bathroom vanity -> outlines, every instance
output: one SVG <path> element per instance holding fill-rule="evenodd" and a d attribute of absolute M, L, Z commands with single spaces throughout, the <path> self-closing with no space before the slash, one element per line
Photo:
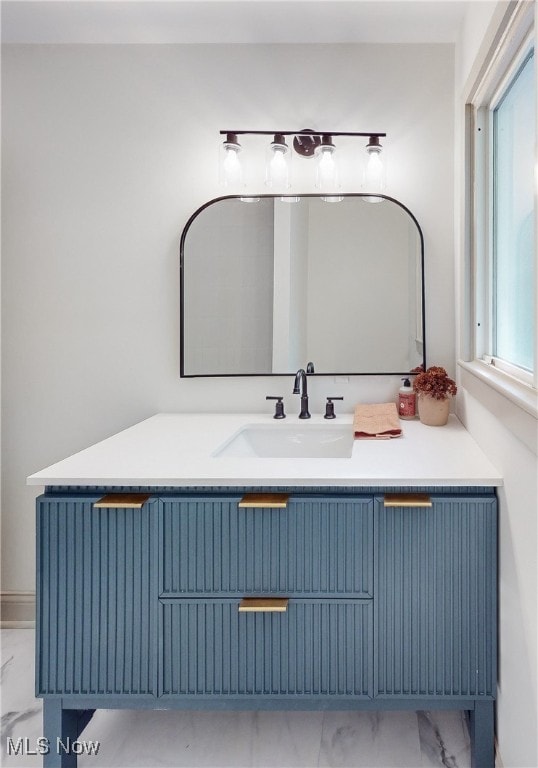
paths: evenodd
<path fill-rule="evenodd" d="M 37 611 L 36 694 L 44 699 L 44 734 L 51 744 L 77 738 L 97 708 L 361 709 L 459 709 L 468 711 L 474 766 L 494 766 L 494 703 L 496 692 L 496 608 L 497 508 L 495 490 L 502 478 L 454 416 L 444 428 L 428 428 L 416 421 L 403 423 L 404 435 L 396 440 L 349 441 L 349 455 L 325 455 L 333 426 L 316 417 L 299 428 L 294 415 L 281 424 L 264 415 L 160 414 L 30 477 L 29 484 L 46 486 L 37 503 Z M 273 442 L 272 456 L 263 456 L 237 436 L 254 429 L 266 429 Z M 44 757 L 46 766 L 76 765 L 76 756 L 51 752 Z M 352 429 L 350 414 L 336 419 L 334 436 Z"/>

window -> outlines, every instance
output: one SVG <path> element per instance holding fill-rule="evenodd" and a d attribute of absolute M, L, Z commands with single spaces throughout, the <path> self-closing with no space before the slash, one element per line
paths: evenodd
<path fill-rule="evenodd" d="M 536 66 L 533 44 L 533 22 L 527 13 L 519 14 L 505 36 L 503 45 L 498 48 L 475 95 L 472 105 L 472 142 L 474 194 L 473 207 L 474 276 L 475 282 L 474 311 L 474 357 L 492 367 L 509 374 L 524 383 L 536 387 L 536 258 L 535 235 Z"/>
<path fill-rule="evenodd" d="M 534 260 L 534 183 L 535 105 L 535 78 L 534 57 L 531 51 L 504 91 L 498 104 L 493 111 L 493 205 L 492 209 L 493 241 L 492 353 L 494 357 L 529 372 L 534 370 L 535 327 L 534 306 L 535 267 Z"/>

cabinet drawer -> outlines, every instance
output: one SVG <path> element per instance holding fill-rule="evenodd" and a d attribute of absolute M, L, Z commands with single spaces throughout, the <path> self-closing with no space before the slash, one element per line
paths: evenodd
<path fill-rule="evenodd" d="M 163 660 L 160 694 L 177 696 L 312 695 L 371 697 L 372 689 L 372 600 L 333 600 L 290 599 L 286 612 L 273 613 L 239 612 L 239 598 L 194 600 L 162 600 Z"/>
<path fill-rule="evenodd" d="M 161 595 L 166 596 L 211 595 L 217 593 L 222 597 L 249 594 L 285 594 L 301 596 L 371 597 L 373 582 L 373 497 L 291 497 L 286 508 L 242 508 L 238 507 L 239 496 L 212 498 L 195 497 L 163 500 Z"/>

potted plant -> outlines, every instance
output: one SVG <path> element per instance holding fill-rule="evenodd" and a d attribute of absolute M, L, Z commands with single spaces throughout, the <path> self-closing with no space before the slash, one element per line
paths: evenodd
<path fill-rule="evenodd" d="M 448 377 L 446 370 L 439 366 L 433 366 L 418 374 L 413 382 L 413 389 L 417 393 L 419 417 L 422 423 L 432 426 L 440 426 L 447 423 L 450 405 L 450 397 L 456 395 L 457 387 L 454 381 Z"/>

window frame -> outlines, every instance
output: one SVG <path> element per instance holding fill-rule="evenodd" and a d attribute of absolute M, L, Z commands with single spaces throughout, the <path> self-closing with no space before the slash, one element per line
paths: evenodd
<path fill-rule="evenodd" d="M 496 380 L 496 387 L 502 390 L 505 381 L 508 397 L 514 383 L 535 394 L 538 386 L 538 342 L 537 317 L 538 291 L 534 285 L 534 343 L 535 359 L 532 373 L 493 355 L 493 295 L 494 290 L 493 259 L 493 196 L 494 192 L 493 131 L 494 110 L 501 102 L 511 84 L 533 49 L 535 73 L 537 66 L 537 55 L 534 26 L 534 3 L 521 3 L 511 17 L 493 53 L 485 63 L 480 79 L 467 102 L 469 162 L 468 169 L 471 193 L 470 199 L 469 236 L 471 264 L 471 281 L 469 323 L 469 357 L 489 381 Z M 537 223 L 537 203 L 535 186 L 534 198 L 535 234 Z M 534 262 L 537 276 L 538 268 L 535 236 Z M 536 168 L 536 145 L 534 160 Z"/>

